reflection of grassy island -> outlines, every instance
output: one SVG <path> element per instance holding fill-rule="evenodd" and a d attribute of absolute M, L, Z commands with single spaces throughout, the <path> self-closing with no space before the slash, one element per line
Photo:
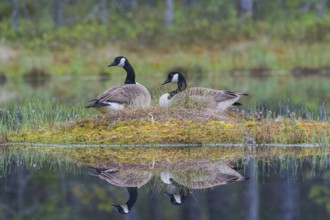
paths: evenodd
<path fill-rule="evenodd" d="M 324 162 L 328 162 L 329 148 L 324 147 L 316 148 L 294 147 L 258 147 L 255 153 L 251 152 L 248 148 L 242 147 L 166 147 L 168 146 L 154 148 L 150 147 L 94 147 L 87 145 L 84 147 L 72 147 L 64 148 L 56 146 L 43 147 L 33 146 L 13 145 L 1 148 L 2 155 L 7 155 L 4 153 L 10 153 L 10 158 L 22 157 L 26 164 L 31 165 L 39 165 L 46 161 L 51 162 L 56 168 L 56 164 L 70 165 L 72 163 L 84 166 L 90 166 L 99 168 L 132 169 L 152 169 L 159 170 L 169 166 L 185 163 L 185 161 L 207 160 L 214 161 L 218 160 L 231 161 L 231 166 L 240 166 L 235 162 L 247 156 L 251 156 L 261 160 L 270 161 L 274 159 L 279 158 L 284 161 L 288 161 L 291 157 L 298 160 L 310 156 L 321 156 Z M 0 157 L 0 163 L 6 156 Z M 317 160 L 313 160 L 313 163 L 317 163 Z M 195 162 L 191 162 L 192 167 Z M 184 166 L 179 169 L 184 169 Z"/>
<path fill-rule="evenodd" d="M 18 133 L 13 133 L 9 134 L 5 137 L 7 142 L 23 142 L 46 143 L 75 144 L 75 143 L 86 144 L 156 144 L 163 143 L 167 144 L 184 143 L 195 143 L 199 144 L 214 143 L 242 143 L 246 142 L 257 143 L 328 143 L 330 135 L 330 126 L 329 122 L 312 121 L 297 119 L 264 119 L 258 120 L 254 118 L 240 115 L 236 113 L 230 112 L 220 116 L 211 112 L 189 109 L 180 109 L 174 108 L 166 109 L 152 108 L 143 110 L 128 110 L 110 113 L 105 115 L 97 115 L 61 124 L 52 125 L 30 130 L 24 130 Z"/>

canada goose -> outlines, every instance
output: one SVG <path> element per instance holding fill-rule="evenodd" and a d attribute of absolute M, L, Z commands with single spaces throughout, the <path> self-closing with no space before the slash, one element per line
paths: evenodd
<path fill-rule="evenodd" d="M 172 106 L 174 102 L 179 101 L 185 100 L 185 95 L 189 96 L 189 102 L 194 103 L 196 102 L 206 107 L 210 108 L 214 108 L 218 110 L 223 111 L 232 105 L 242 105 L 237 102 L 243 94 L 245 96 L 249 94 L 243 93 L 236 93 L 228 91 L 197 87 L 193 88 L 188 88 L 189 92 L 186 94 L 183 91 L 187 89 L 187 84 L 185 79 L 183 75 L 179 72 L 170 72 L 166 80 L 161 84 L 163 85 L 169 83 L 177 83 L 178 87 L 177 89 L 168 93 L 164 94 L 160 97 L 159 102 L 160 107 L 168 107 Z"/>
<path fill-rule="evenodd" d="M 88 101 L 93 103 L 85 107 L 88 108 L 94 107 L 101 112 L 105 113 L 114 110 L 119 110 L 123 109 L 127 106 L 132 107 L 148 107 L 151 102 L 151 97 L 147 89 L 143 85 L 136 83 L 135 78 L 135 72 L 133 68 L 126 57 L 122 56 L 119 56 L 114 59 L 112 63 L 107 66 L 109 67 L 114 66 L 118 66 L 124 68 L 127 74 L 124 84 L 120 85 L 112 86 L 102 94 L 93 99 Z"/>
<path fill-rule="evenodd" d="M 129 213 L 136 202 L 137 201 L 138 193 L 137 187 L 127 187 L 127 190 L 129 194 L 129 198 L 127 202 L 125 204 L 117 205 L 111 205 L 121 214 L 127 214 Z"/>

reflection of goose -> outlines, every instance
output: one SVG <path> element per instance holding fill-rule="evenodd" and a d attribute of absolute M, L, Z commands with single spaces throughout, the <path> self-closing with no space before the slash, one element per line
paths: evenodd
<path fill-rule="evenodd" d="M 163 172 L 160 175 L 163 182 L 167 184 L 172 184 L 171 178 L 178 184 L 189 188 L 190 189 L 201 189 L 213 187 L 241 181 L 245 180 L 246 178 L 226 164 L 220 161 L 218 162 L 207 162 L 203 161 L 198 163 L 192 164 L 179 164 L 178 167 L 182 166 L 186 166 L 186 169 L 177 169 L 170 172 L 169 171 Z"/>
<path fill-rule="evenodd" d="M 165 192 L 164 195 L 165 195 L 169 198 L 170 202 L 174 205 L 182 205 L 186 200 L 190 193 L 189 188 L 183 186 L 177 183 L 171 178 L 170 177 L 170 181 L 173 186 L 178 189 L 178 193 L 173 193 L 173 194 Z"/>
<path fill-rule="evenodd" d="M 121 214 L 128 214 L 134 205 L 136 201 L 138 196 L 138 192 L 137 187 L 127 187 L 127 190 L 129 194 L 129 198 L 127 202 L 125 204 L 119 205 L 111 205 Z"/>
<path fill-rule="evenodd" d="M 138 193 L 138 188 L 146 184 L 151 179 L 152 175 L 160 175 L 161 181 L 170 187 L 165 194 L 173 205 L 182 205 L 188 198 L 192 192 L 191 189 L 202 189 L 214 187 L 219 185 L 223 185 L 248 179 L 227 165 L 232 161 L 228 159 L 218 161 L 198 160 L 183 161 L 164 167 L 164 164 L 157 168 L 151 169 L 148 165 L 144 166 L 138 166 L 123 164 L 122 163 L 121 168 L 114 168 L 104 169 L 94 168 L 97 174 L 93 174 L 113 185 L 120 187 L 126 187 L 129 194 L 129 199 L 125 204 L 117 205 L 112 205 L 120 214 L 128 214 L 134 205 L 137 199 Z"/>
<path fill-rule="evenodd" d="M 170 185 L 175 187 L 175 193 L 163 193 L 168 197 L 170 201 L 173 205 L 182 205 L 190 195 L 190 189 L 198 189 L 209 188 L 245 180 L 246 178 L 223 162 L 221 161 L 217 162 L 199 161 L 195 161 L 195 163 L 184 162 L 180 164 L 175 165 L 176 168 L 171 171 L 164 171 L 160 173 L 160 177 L 163 183 Z"/>
<path fill-rule="evenodd" d="M 146 184 L 150 179 L 153 173 L 146 171 L 137 172 L 136 170 L 128 170 L 122 169 L 124 170 L 112 169 L 102 169 L 94 168 L 97 173 L 95 176 L 98 176 L 99 178 L 104 180 L 110 184 L 120 187 L 126 187 L 129 194 L 129 199 L 125 204 L 117 205 L 112 205 L 119 213 L 124 214 L 128 214 L 134 205 L 137 199 L 138 195 L 138 188 Z"/>

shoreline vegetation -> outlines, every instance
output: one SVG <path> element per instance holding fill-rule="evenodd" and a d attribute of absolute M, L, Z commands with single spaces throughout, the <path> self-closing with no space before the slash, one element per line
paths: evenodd
<path fill-rule="evenodd" d="M 118 55 L 124 55 L 130 59 L 137 73 L 144 73 L 138 75 L 142 80 L 147 79 L 151 74 L 160 72 L 166 73 L 172 70 L 179 70 L 187 74 L 200 74 L 204 73 L 215 72 L 221 75 L 245 75 L 255 77 L 262 77 L 280 74 L 288 74 L 293 76 L 330 75 L 330 64 L 326 61 L 330 60 L 330 44 L 323 42 L 312 44 L 286 43 L 274 41 L 270 39 L 260 42 L 258 40 L 237 42 L 224 47 L 216 44 L 211 47 L 206 45 L 174 46 L 169 49 L 162 49 L 146 48 L 137 50 L 120 46 L 123 42 L 118 42 L 119 45 L 106 43 L 100 46 L 96 46 L 89 44 L 82 46 L 68 46 L 60 50 L 53 50 L 47 47 L 43 48 L 30 49 L 23 46 L 0 43 L 0 53 L 2 54 L 0 58 L 2 65 L 0 69 L 0 82 L 7 78 L 18 76 L 33 79 L 40 79 L 47 78 L 58 75 L 93 75 L 103 77 L 115 71 L 110 71 L 107 67 L 108 62 L 114 57 Z"/>
<path fill-rule="evenodd" d="M 146 109 L 129 109 L 101 115 L 94 115 L 81 119 L 77 119 L 61 123 L 47 125 L 35 128 L 26 129 L 16 132 L 7 132 L 2 135 L 2 142 L 19 142 L 53 144 L 155 144 L 159 143 L 166 144 L 184 144 L 195 143 L 199 144 L 222 143 L 243 143 L 249 145 L 268 143 L 280 143 L 284 144 L 305 143 L 316 143 L 328 145 L 330 138 L 330 123 L 327 121 L 317 121 L 305 120 L 297 118 L 268 118 L 260 119 L 234 112 L 228 112 L 221 114 L 196 109 L 176 108 L 162 109 L 154 107 Z"/>
<path fill-rule="evenodd" d="M 107 63 L 117 55 L 124 55 L 131 61 L 137 73 L 146 73 L 165 72 L 176 67 L 184 68 L 189 72 L 220 72 L 220 74 L 232 74 L 242 72 L 257 76 L 266 76 L 274 72 L 288 71 L 294 75 L 329 74 L 330 66 L 328 62 L 330 58 L 329 4 L 319 5 L 309 2 L 303 7 L 299 0 L 288 3 L 270 1 L 260 2 L 256 1 L 252 11 L 242 11 L 235 1 L 182 1 L 174 2 L 174 8 L 168 9 L 166 2 L 147 1 L 124 3 L 116 1 L 101 6 L 98 2 L 63 2 L 55 5 L 50 2 L 42 2 L 42 8 L 39 2 L 15 3 L 0 2 L 0 31 L 2 35 L 0 41 L 0 77 L 31 75 L 32 70 L 39 70 L 40 75 L 101 75 L 108 72 Z M 167 9 L 171 11 L 171 19 L 167 20 L 164 14 Z"/>

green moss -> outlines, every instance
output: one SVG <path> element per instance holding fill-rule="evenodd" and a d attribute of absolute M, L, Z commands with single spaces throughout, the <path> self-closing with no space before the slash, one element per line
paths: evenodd
<path fill-rule="evenodd" d="M 330 138 L 330 126 L 329 122 L 323 122 L 300 120 L 287 119 L 277 122 L 273 119 L 256 120 L 252 118 L 248 118 L 230 113 L 223 122 L 210 118 L 200 121 L 177 119 L 173 116 L 179 114 L 179 109 L 170 113 L 166 112 L 167 116 L 163 116 L 167 110 L 149 109 L 150 110 L 131 111 L 128 116 L 127 120 L 121 121 L 116 121 L 112 114 L 104 115 L 92 116 L 88 118 L 61 124 L 56 124 L 36 129 L 24 130 L 17 133 L 10 133 L 6 135 L 7 142 L 55 143 L 58 144 L 159 144 L 198 143 L 202 144 L 211 143 L 243 143 L 246 136 L 256 141 L 256 143 L 281 143 L 285 144 L 298 143 L 327 143 Z M 150 113 L 154 114 L 154 122 L 149 121 L 144 115 Z"/>

